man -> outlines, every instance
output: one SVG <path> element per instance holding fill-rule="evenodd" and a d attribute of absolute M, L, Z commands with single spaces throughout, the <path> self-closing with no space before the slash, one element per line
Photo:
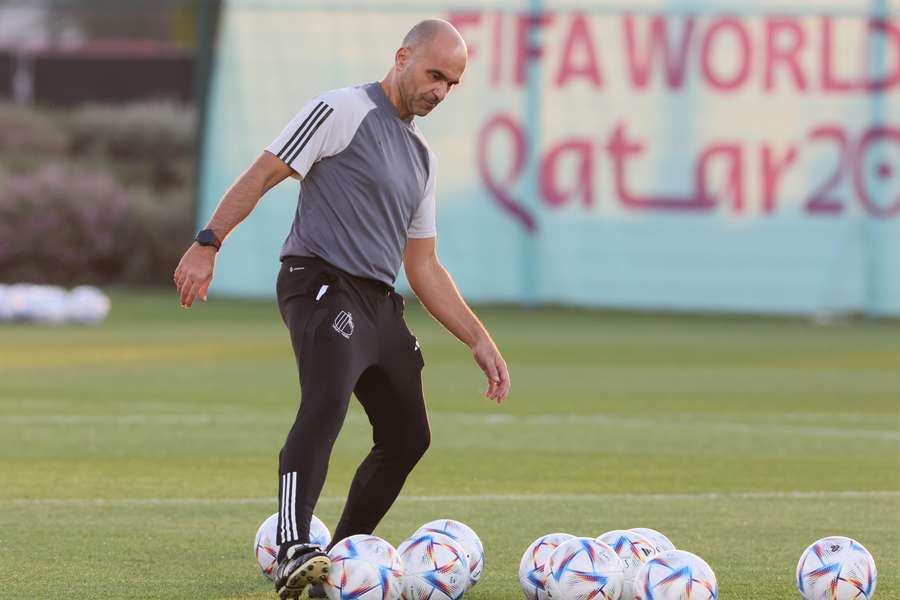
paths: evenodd
<path fill-rule="evenodd" d="M 316 584 L 310 594 L 319 596 L 330 564 L 324 550 L 309 543 L 309 522 L 326 477 L 329 456 L 346 413 L 351 393 L 355 393 L 373 426 L 374 447 L 357 471 L 333 539 L 372 532 L 397 497 L 406 478 L 429 444 L 430 436 L 422 390 L 421 369 L 424 365 L 418 343 L 403 322 L 403 300 L 392 288 L 402 261 L 410 286 L 430 313 L 473 351 L 474 359 L 487 376 L 487 396 L 499 403 L 507 396 L 510 384 L 506 363 L 485 328 L 465 303 L 435 253 L 435 160 L 413 118 L 429 114 L 461 79 L 467 63 L 467 48 L 457 30 L 444 20 L 421 21 L 407 34 L 384 81 L 327 92 L 308 103 L 224 195 L 211 220 L 182 258 L 174 274 L 182 305 L 188 309 L 198 296 L 205 302 L 219 245 L 267 191 L 290 175 L 302 180 L 296 218 L 282 250 L 277 292 L 280 311 L 290 333 L 301 381 L 302 397 L 297 417 L 280 454 L 277 590 L 281 598 L 298 598 L 308 584 Z"/>

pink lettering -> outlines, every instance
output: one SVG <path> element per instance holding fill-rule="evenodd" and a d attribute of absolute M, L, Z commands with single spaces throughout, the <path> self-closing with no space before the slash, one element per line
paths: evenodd
<path fill-rule="evenodd" d="M 843 129 L 837 126 L 822 126 L 813 130 L 809 136 L 811 140 L 832 140 L 838 151 L 838 158 L 831 176 L 814 191 L 806 203 L 806 211 L 812 214 L 837 214 L 843 211 L 843 203 L 841 199 L 832 195 L 834 189 L 838 186 L 846 171 L 848 163 L 849 145 L 847 135 Z"/>
<path fill-rule="evenodd" d="M 846 92 L 854 89 L 854 84 L 849 81 L 840 81 L 835 73 L 834 58 L 833 23 L 831 17 L 826 15 L 821 18 L 822 35 L 821 50 L 821 77 L 823 90 L 826 92 Z"/>
<path fill-rule="evenodd" d="M 763 188 L 763 199 L 762 206 L 764 214 L 773 214 L 777 207 L 777 200 L 778 188 L 781 178 L 797 157 L 796 147 L 790 147 L 782 157 L 776 157 L 773 149 L 767 144 L 762 147 L 761 158 L 761 172 Z"/>
<path fill-rule="evenodd" d="M 881 19 L 874 19 L 869 22 L 868 27 L 871 36 L 877 34 L 886 36 L 885 44 L 890 44 L 892 48 L 884 50 L 885 54 L 895 58 L 895 63 L 894 72 L 879 79 L 872 77 L 865 82 L 864 88 L 870 92 L 880 92 L 888 90 L 900 83 L 900 40 L 900 30 L 888 21 Z"/>
<path fill-rule="evenodd" d="M 639 196 L 630 190 L 627 177 L 627 163 L 631 157 L 635 157 L 643 153 L 644 145 L 637 141 L 629 140 L 626 136 L 624 124 L 619 123 L 612 134 L 606 147 L 612 159 L 615 189 L 620 202 L 627 208 L 638 210 L 690 211 L 695 210 L 705 211 L 714 207 L 714 201 L 696 190 L 692 193 L 685 196 L 677 196 L 664 194 Z"/>
<path fill-rule="evenodd" d="M 799 54 L 805 44 L 805 33 L 803 28 L 795 19 L 783 17 L 772 17 L 766 21 L 766 34 L 765 91 L 772 91 L 775 86 L 775 76 L 776 66 L 780 64 L 786 69 L 792 79 L 796 89 L 802 92 L 807 90 L 807 82 L 799 61 Z"/>
<path fill-rule="evenodd" d="M 701 57 L 701 71 L 706 81 L 715 89 L 721 91 L 732 91 L 745 84 L 750 74 L 752 53 L 750 37 L 743 23 L 735 18 L 727 17 L 718 20 L 707 30 L 703 39 Z M 738 59 L 738 66 L 735 73 L 729 75 L 716 72 L 715 68 L 717 56 L 713 49 L 716 38 L 720 31 L 724 34 L 731 33 L 738 43 L 739 49 L 736 55 Z"/>
<path fill-rule="evenodd" d="M 563 47 L 561 63 L 555 82 L 557 87 L 563 86 L 571 79 L 582 77 L 586 78 L 590 84 L 597 88 L 602 87 L 602 78 L 592 37 L 589 30 L 587 17 L 579 13 L 572 19 L 570 28 Z M 578 48 L 582 49 L 584 59 L 582 64 L 576 64 L 575 55 Z"/>
<path fill-rule="evenodd" d="M 547 205 L 554 207 L 560 207 L 568 202 L 569 198 L 580 197 L 581 203 L 584 207 L 591 207 L 594 201 L 593 162 L 593 146 L 590 140 L 582 139 L 573 139 L 561 143 L 550 150 L 541 163 L 539 186 L 542 197 Z M 566 154 L 572 154 L 576 156 L 578 163 L 576 184 L 571 190 L 561 190 L 557 182 L 558 160 Z"/>
<path fill-rule="evenodd" d="M 623 19 L 626 47 L 627 65 L 632 85 L 638 89 L 644 89 L 649 85 L 652 71 L 656 70 L 655 63 L 662 62 L 666 85 L 670 89 L 680 89 L 684 83 L 690 42 L 695 23 L 694 16 L 685 18 L 681 28 L 680 44 L 674 50 L 670 45 L 668 29 L 668 19 L 664 16 L 655 16 L 651 19 L 649 33 L 643 49 L 639 49 L 636 31 L 635 16 L 626 14 Z"/>
<path fill-rule="evenodd" d="M 721 143 L 708 146 L 700 155 L 695 166 L 694 180 L 697 199 L 708 205 L 716 203 L 716 198 L 709 190 L 709 163 L 716 158 L 722 158 L 727 160 L 728 164 L 725 193 L 731 196 L 733 210 L 737 213 L 743 212 L 744 208 L 743 161 L 743 153 L 740 145 L 733 143 Z"/>
<path fill-rule="evenodd" d="M 520 176 L 524 165 L 526 153 L 526 142 L 524 133 L 518 122 L 510 116 L 500 114 L 493 117 L 480 131 L 477 140 L 476 158 L 479 174 L 485 186 L 500 208 L 522 224 L 526 231 L 533 234 L 537 228 L 535 217 L 524 207 L 517 202 L 508 191 L 513 187 Z M 505 132 L 513 161 L 510 169 L 505 177 L 499 180 L 495 178 L 488 155 L 488 147 L 494 135 L 501 135 Z"/>
<path fill-rule="evenodd" d="M 859 201 L 870 215 L 880 218 L 889 218 L 900 213 L 900 196 L 887 204 L 873 199 L 869 192 L 865 175 L 866 156 L 871 146 L 878 143 L 889 141 L 900 144 L 900 130 L 889 127 L 876 127 L 869 128 L 860 138 L 855 155 L 853 178 L 854 187 Z M 893 177 L 897 168 L 884 161 L 877 165 L 876 176 L 883 180 Z"/>
<path fill-rule="evenodd" d="M 452 12 L 448 15 L 446 20 L 452 24 L 458 30 L 465 40 L 468 50 L 468 55 L 470 60 L 477 55 L 477 46 L 471 43 L 468 37 L 465 36 L 463 32 L 470 26 L 480 25 L 482 16 L 480 12 Z"/>
<path fill-rule="evenodd" d="M 517 25 L 515 79 L 517 85 L 525 84 L 527 65 L 532 61 L 540 59 L 543 55 L 543 47 L 536 43 L 534 39 L 534 33 L 538 32 L 543 27 L 550 25 L 554 19 L 553 15 L 544 13 L 538 14 L 519 15 Z"/>
<path fill-rule="evenodd" d="M 503 34 L 504 28 L 502 15 L 497 14 L 494 19 L 491 68 L 491 75 L 490 79 L 492 86 L 496 87 L 500 85 L 501 81 L 503 46 Z"/>

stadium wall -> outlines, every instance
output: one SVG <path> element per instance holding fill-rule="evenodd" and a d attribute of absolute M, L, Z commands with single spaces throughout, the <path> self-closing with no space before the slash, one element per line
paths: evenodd
<path fill-rule="evenodd" d="M 463 84 L 432 115 L 418 121 L 439 158 L 439 255 L 468 299 L 479 302 L 559 303 L 600 307 L 800 314 L 859 312 L 877 316 L 900 316 L 900 91 L 900 18 L 893 17 L 898 6 L 885 2 L 717 2 L 715 6 L 656 1 L 565 3 L 535 0 L 463 5 L 437 1 L 408 3 L 229 0 L 224 5 L 206 118 L 198 222 L 204 224 L 227 187 L 307 100 L 324 90 L 382 79 L 405 32 L 418 20 L 436 15 L 455 22 L 470 45 L 470 64 Z M 273 296 L 279 249 L 296 210 L 297 183 L 286 183 L 273 190 L 229 239 L 218 262 L 213 294 Z"/>

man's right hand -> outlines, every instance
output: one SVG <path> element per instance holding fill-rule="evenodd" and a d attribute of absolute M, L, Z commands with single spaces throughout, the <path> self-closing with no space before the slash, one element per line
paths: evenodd
<path fill-rule="evenodd" d="M 210 246 L 204 246 L 194 243 L 185 253 L 181 259 L 174 273 L 174 281 L 180 297 L 181 307 L 190 308 L 197 297 L 206 302 L 208 289 L 212 280 L 217 252 L 215 248 Z"/>

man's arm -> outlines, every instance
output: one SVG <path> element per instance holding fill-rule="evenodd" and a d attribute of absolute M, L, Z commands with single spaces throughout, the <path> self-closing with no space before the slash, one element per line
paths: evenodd
<path fill-rule="evenodd" d="M 486 329 L 474 314 L 459 293 L 450 275 L 440 263 L 436 254 L 435 237 L 418 239 L 412 238 L 408 240 L 403 259 L 407 278 L 415 294 L 430 313 L 455 336 L 472 349 L 474 359 L 488 378 L 486 396 L 500 403 L 506 398 L 510 388 L 510 379 L 506 363 Z"/>
<path fill-rule="evenodd" d="M 265 193 L 293 173 L 291 167 L 269 152 L 262 152 L 250 167 L 234 182 L 221 199 L 206 227 L 214 232 L 219 240 L 223 242 L 235 227 L 247 217 Z M 205 303 L 209 286 L 212 280 L 217 252 L 215 248 L 194 243 L 190 246 L 181 259 L 174 273 L 174 279 L 183 307 L 190 308 L 198 295 Z"/>

